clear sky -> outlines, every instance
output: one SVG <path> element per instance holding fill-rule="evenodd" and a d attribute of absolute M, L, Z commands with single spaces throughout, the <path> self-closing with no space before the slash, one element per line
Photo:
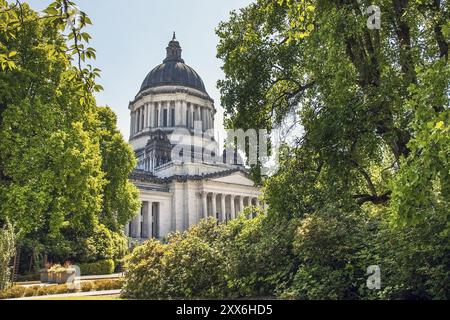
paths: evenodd
<path fill-rule="evenodd" d="M 129 115 L 128 104 L 137 93 L 147 73 L 157 65 L 161 63 L 165 56 L 165 50 L 174 30 L 183 50 L 182 56 L 186 63 L 195 69 L 202 78 L 209 94 L 215 101 L 215 105 L 218 111 L 215 124 L 216 128 L 222 128 L 223 111 L 220 105 L 220 94 L 216 87 L 217 80 L 224 77 L 221 68 L 221 61 L 216 58 L 216 47 L 218 43 L 218 39 L 214 32 L 220 21 L 227 20 L 230 11 L 241 8 L 252 2 L 251 0 L 131 0 L 74 0 L 79 8 L 87 13 L 93 22 L 93 26 L 88 29 L 92 37 L 91 44 L 97 51 L 97 58 L 92 64 L 102 70 L 102 75 L 98 82 L 104 87 L 104 91 L 97 95 L 98 105 L 109 105 L 118 116 L 118 125 L 125 138 L 129 138 Z M 37 10 L 43 10 L 51 1 L 35 0 L 29 0 L 28 3 Z"/>

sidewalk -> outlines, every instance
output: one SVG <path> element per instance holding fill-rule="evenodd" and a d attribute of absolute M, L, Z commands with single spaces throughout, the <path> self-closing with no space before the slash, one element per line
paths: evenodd
<path fill-rule="evenodd" d="M 73 293 L 63 294 L 50 295 L 40 296 L 26 297 L 10 299 L 4 299 L 7 300 L 32 300 L 53 299 L 63 298 L 78 297 L 100 296 L 116 295 L 119 295 L 121 291 L 120 289 L 118 290 L 94 291 Z"/>

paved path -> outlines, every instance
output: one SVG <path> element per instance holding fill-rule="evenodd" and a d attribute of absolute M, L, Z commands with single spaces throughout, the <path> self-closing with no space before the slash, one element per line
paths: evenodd
<path fill-rule="evenodd" d="M 72 293 L 62 294 L 50 295 L 40 296 L 26 297 L 10 299 L 4 299 L 7 300 L 30 300 L 51 299 L 65 298 L 76 297 L 80 297 L 97 296 L 116 295 L 120 294 L 121 290 L 120 289 L 118 290 L 114 290 L 96 291 L 84 292 Z"/>

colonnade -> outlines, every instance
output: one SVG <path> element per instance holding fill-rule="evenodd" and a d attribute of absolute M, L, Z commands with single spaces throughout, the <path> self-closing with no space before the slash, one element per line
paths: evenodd
<path fill-rule="evenodd" d="M 224 193 L 208 192 L 202 192 L 202 218 L 211 217 L 215 217 L 221 222 L 225 222 L 236 218 L 238 214 L 242 213 L 245 208 L 249 206 L 254 206 L 259 207 L 261 204 L 258 197 L 252 196 L 247 196 Z"/>
<path fill-rule="evenodd" d="M 140 211 L 130 222 L 125 225 L 125 235 L 134 238 L 159 238 L 160 234 L 159 233 L 160 207 L 160 202 L 143 201 L 141 206 Z"/>
<path fill-rule="evenodd" d="M 214 110 L 209 107 L 194 104 L 181 100 L 177 101 L 166 101 L 146 103 L 131 112 L 131 127 L 130 129 L 131 135 L 137 134 L 147 128 L 170 127 L 183 127 L 193 129 L 195 121 L 202 121 L 202 130 L 206 131 L 206 130 L 214 128 Z"/>

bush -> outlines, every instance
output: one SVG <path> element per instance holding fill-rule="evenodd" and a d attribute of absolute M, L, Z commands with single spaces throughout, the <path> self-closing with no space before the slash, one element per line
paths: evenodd
<path fill-rule="evenodd" d="M 35 286 L 26 288 L 21 286 L 15 286 L 3 291 L 0 291 L 0 299 L 5 299 L 38 296 L 71 293 L 76 292 L 75 287 L 71 288 L 65 284 L 60 285 L 40 286 Z M 84 292 L 92 291 L 113 290 L 121 289 L 123 284 L 123 280 L 119 279 L 112 280 L 107 280 L 87 281 L 81 282 L 81 291 Z"/>
<path fill-rule="evenodd" d="M 96 289 L 93 281 L 85 281 L 81 282 L 81 291 L 83 292 L 87 292 L 92 291 Z"/>
<path fill-rule="evenodd" d="M 21 286 L 14 286 L 2 291 L 0 291 L 0 299 L 19 298 L 23 296 L 25 292 L 25 288 Z"/>
<path fill-rule="evenodd" d="M 113 273 L 115 269 L 115 265 L 113 260 L 111 259 L 106 259 L 108 260 L 103 260 L 93 263 L 80 264 L 79 267 L 80 267 L 81 275 L 96 275 L 111 274 Z"/>
<path fill-rule="evenodd" d="M 369 237 L 368 224 L 371 220 L 361 212 L 345 213 L 333 208 L 329 208 L 311 215 L 301 220 L 300 225 L 295 233 L 294 248 L 299 268 L 295 274 L 292 285 L 283 294 L 299 299 L 359 299 L 369 297 L 369 291 L 366 286 L 366 269 L 369 265 L 378 264 L 379 260 L 370 260 L 374 253 L 369 251 L 375 242 Z"/>
<path fill-rule="evenodd" d="M 0 291 L 5 289 L 9 287 L 10 283 L 11 270 L 10 263 L 11 259 L 15 253 L 15 248 L 16 236 L 13 229 L 12 225 L 7 220 L 6 225 L 0 228 Z"/>
<path fill-rule="evenodd" d="M 123 293 L 125 297 L 137 299 L 186 298 L 222 298 L 226 285 L 224 273 L 225 265 L 221 252 L 211 243 L 203 239 L 193 232 L 171 234 L 167 244 L 162 244 L 156 240 L 152 239 L 137 247 L 126 261 L 126 275 Z M 216 221 L 207 221 L 192 229 L 197 231 L 202 228 L 213 230 Z"/>
<path fill-rule="evenodd" d="M 36 295 L 38 296 L 42 296 L 47 294 L 47 287 L 43 286 L 38 286 L 36 290 Z"/>
<path fill-rule="evenodd" d="M 99 224 L 94 230 L 92 235 L 83 241 L 79 249 L 78 259 L 77 260 L 84 263 L 90 263 L 102 260 L 106 260 L 110 259 L 114 261 L 120 261 L 128 252 L 128 242 L 125 236 L 121 233 L 111 231 L 105 225 Z"/>
<path fill-rule="evenodd" d="M 122 288 L 123 284 L 123 280 L 111 280 L 107 279 L 109 280 L 99 280 L 95 281 L 95 289 L 96 291 L 111 290 L 117 290 Z"/>
<path fill-rule="evenodd" d="M 248 219 L 244 215 L 228 223 L 224 228 L 216 244 L 223 253 L 226 263 L 227 290 L 226 294 L 228 298 L 253 297 L 273 297 L 277 291 L 283 290 L 285 283 L 288 282 L 294 269 L 294 257 L 292 253 L 292 239 L 296 225 L 285 221 L 272 221 L 260 213 L 256 218 Z"/>
<path fill-rule="evenodd" d="M 39 288 L 35 286 L 31 287 L 27 287 L 25 290 L 24 295 L 25 297 L 29 297 L 34 296 L 38 294 L 38 290 Z"/>

